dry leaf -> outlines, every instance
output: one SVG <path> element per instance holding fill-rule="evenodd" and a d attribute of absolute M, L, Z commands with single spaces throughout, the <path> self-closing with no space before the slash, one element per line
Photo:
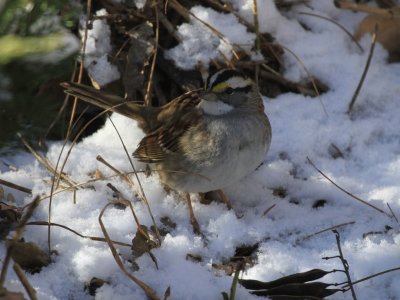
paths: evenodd
<path fill-rule="evenodd" d="M 7 290 L 3 288 L 0 288 L 0 300 L 23 300 L 25 299 L 22 293 L 18 292 L 12 292 Z"/>
<path fill-rule="evenodd" d="M 50 259 L 47 253 L 45 252 L 34 243 L 30 242 L 19 241 L 13 244 L 12 245 L 13 241 L 9 240 L 6 243 L 7 247 L 12 247 L 11 255 L 12 259 L 16 262 L 25 270 L 34 273 L 40 271 L 42 267 L 46 266 L 50 263 Z"/>
<path fill-rule="evenodd" d="M 371 14 L 367 16 L 361 21 L 357 30 L 354 36 L 358 41 L 361 38 L 367 33 L 372 35 L 375 31 L 376 24 L 378 27 L 378 29 L 376 37 L 376 41 L 382 45 L 389 53 L 390 56 L 389 61 L 398 61 L 400 58 L 400 11 L 398 8 L 399 13 L 394 16 L 390 16 L 380 15 Z"/>

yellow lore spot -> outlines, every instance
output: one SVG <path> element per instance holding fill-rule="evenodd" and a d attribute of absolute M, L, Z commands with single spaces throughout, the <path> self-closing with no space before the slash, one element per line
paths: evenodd
<path fill-rule="evenodd" d="M 212 90 L 214 92 L 221 92 L 227 89 L 228 88 L 228 84 L 225 82 L 221 82 L 223 83 L 220 83 L 213 87 Z"/>

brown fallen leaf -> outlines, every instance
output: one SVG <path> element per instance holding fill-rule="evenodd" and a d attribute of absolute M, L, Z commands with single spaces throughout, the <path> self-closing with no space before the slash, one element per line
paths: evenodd
<path fill-rule="evenodd" d="M 374 14 L 367 15 L 360 23 L 356 32 L 354 36 L 356 40 L 361 39 L 364 35 L 368 33 L 371 35 L 374 33 L 376 25 L 377 29 L 376 41 L 382 45 L 389 53 L 389 61 L 400 61 L 400 8 L 397 9 L 399 13 L 394 16 L 390 16 Z"/>
<path fill-rule="evenodd" d="M 45 252 L 34 243 L 30 242 L 19 241 L 13 244 L 13 240 L 7 240 L 6 243 L 7 247 L 12 247 L 11 255 L 12 259 L 16 262 L 26 271 L 30 272 L 35 273 L 40 271 L 42 267 L 46 266 L 50 263 L 50 259 L 47 253 Z"/>
<path fill-rule="evenodd" d="M 25 300 L 25 299 L 22 293 L 18 292 L 13 292 L 9 291 L 4 288 L 0 288 L 0 300 Z"/>

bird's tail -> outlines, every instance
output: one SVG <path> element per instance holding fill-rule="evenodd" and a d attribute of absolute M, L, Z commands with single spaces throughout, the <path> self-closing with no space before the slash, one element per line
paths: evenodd
<path fill-rule="evenodd" d="M 86 85 L 70 82 L 65 82 L 60 85 L 64 88 L 64 92 L 74 97 L 76 97 L 86 102 L 104 109 L 109 109 L 110 111 L 118 113 L 130 118 L 138 121 L 139 125 L 145 132 L 153 129 L 152 120 L 153 117 L 148 107 L 129 101 L 127 101 L 123 98 L 104 91 L 98 90 L 92 87 Z"/>

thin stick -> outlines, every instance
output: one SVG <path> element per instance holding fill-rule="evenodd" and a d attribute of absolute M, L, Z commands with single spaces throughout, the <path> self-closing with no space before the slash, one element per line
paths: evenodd
<path fill-rule="evenodd" d="M 259 26 L 258 13 L 257 0 L 253 0 L 253 15 L 255 30 L 256 35 L 255 46 L 257 54 L 260 54 L 261 52 L 260 35 Z M 256 64 L 255 67 L 255 78 L 256 88 L 258 92 L 259 86 L 259 72 L 260 68 L 259 64 Z"/>
<path fill-rule="evenodd" d="M 2 179 L 0 179 L 0 184 L 8 187 L 14 189 L 18 190 L 25 193 L 30 194 L 32 193 L 32 190 L 30 189 L 16 184 Z"/>
<path fill-rule="evenodd" d="M 141 288 L 142 288 L 148 297 L 154 300 L 159 300 L 159 298 L 156 294 L 154 290 L 142 281 L 137 278 L 133 275 L 128 272 L 124 266 L 118 253 L 111 240 L 102 220 L 102 217 L 104 213 L 108 206 L 112 205 L 112 203 L 107 203 L 104 207 L 101 212 L 98 219 L 100 224 L 101 229 L 103 233 L 107 243 L 117 264 L 123 273 L 134 282 Z"/>
<path fill-rule="evenodd" d="M 272 205 L 263 212 L 262 216 L 266 216 L 276 205 L 276 203 Z"/>
<path fill-rule="evenodd" d="M 138 176 L 136 170 L 136 169 L 129 154 L 121 136 L 117 128 L 111 118 L 109 116 L 109 119 L 117 134 L 130 163 L 130 164 L 138 182 L 141 193 L 142 198 L 145 203 L 152 221 L 155 228 L 156 234 L 159 244 L 160 246 L 161 244 L 161 236 L 158 229 L 156 222 L 151 210 L 150 205 L 145 193 Z"/>
<path fill-rule="evenodd" d="M 41 156 L 38 152 L 33 149 L 27 141 L 23 138 L 21 134 L 17 133 L 18 136 L 24 145 L 34 156 L 38 161 L 41 164 L 51 173 L 57 175 L 57 177 L 64 180 L 67 184 L 71 186 L 75 184 L 75 182 L 74 182 L 61 172 L 57 173 L 56 168 L 53 167 L 48 160 Z"/>
<path fill-rule="evenodd" d="M 92 2 L 91 0 L 87 0 L 86 15 L 85 26 L 83 42 L 81 56 L 81 61 L 77 83 L 81 83 L 83 75 L 84 62 L 85 56 L 86 46 L 88 34 L 88 30 L 90 17 L 91 13 Z M 73 120 L 76 112 L 77 107 L 78 97 L 74 97 L 74 101 L 68 128 L 67 132 L 67 136 L 69 136 L 72 129 L 73 124 Z"/>
<path fill-rule="evenodd" d="M 348 109 L 347 113 L 350 113 L 353 107 L 359 93 L 364 82 L 367 73 L 369 69 L 370 64 L 374 51 L 378 29 L 378 25 L 376 23 L 375 27 L 374 32 L 372 36 L 372 41 L 367 60 L 365 67 L 357 87 L 354 93 L 350 103 L 348 107 Z"/>
<path fill-rule="evenodd" d="M 24 271 L 22 269 L 19 264 L 15 262 L 13 266 L 13 268 L 18 277 L 20 281 L 24 287 L 28 295 L 31 300 L 36 300 L 38 299 L 36 293 L 36 291 L 29 282 L 26 276 Z"/>
<path fill-rule="evenodd" d="M 149 80 L 147 85 L 146 92 L 144 100 L 144 105 L 147 106 L 151 106 L 151 92 L 152 84 L 154 76 L 154 72 L 156 63 L 158 50 L 159 42 L 159 18 L 157 2 L 154 4 L 153 2 L 155 15 L 156 17 L 156 29 L 155 44 L 155 48 L 152 62 L 150 70 Z"/>
<path fill-rule="evenodd" d="M 107 241 L 104 238 L 100 237 L 96 237 L 83 235 L 80 233 L 64 225 L 56 223 L 49 223 L 46 221 L 32 221 L 34 222 L 29 222 L 25 225 L 44 226 L 53 226 L 62 228 L 69 231 L 82 238 L 89 239 L 95 241 L 99 241 L 103 242 Z M 131 244 L 117 241 L 111 241 L 115 244 L 122 246 L 130 247 L 132 246 Z"/>
<path fill-rule="evenodd" d="M 116 174 L 112 175 L 102 178 L 97 178 L 78 183 L 71 187 L 65 187 L 52 192 L 48 195 L 41 196 L 39 200 L 40 201 L 42 201 L 50 198 L 54 195 L 73 190 L 78 187 L 81 187 L 91 183 L 103 180 L 107 180 L 114 177 L 121 176 L 122 176 L 123 179 L 127 177 L 127 175 L 138 173 L 145 173 L 148 171 L 144 170 L 139 170 L 141 171 L 133 171 L 120 174 Z M 174 173 L 187 174 L 191 174 L 191 173 L 180 171 L 172 171 L 163 169 L 162 171 Z M 27 209 L 25 208 L 29 206 L 33 203 L 31 202 L 22 207 L 22 210 Z M 193 173 L 193 175 L 197 175 L 203 177 L 201 178 L 207 179 L 209 179 L 199 174 Z M 161 170 L 155 169 L 151 170 L 156 172 L 161 171 Z"/>
<path fill-rule="evenodd" d="M 347 279 L 348 279 L 348 286 L 349 286 L 354 300 L 358 300 L 357 299 L 354 288 L 353 287 L 353 283 L 352 283 L 349 271 L 349 265 L 347 261 L 344 257 L 342 251 L 340 243 L 340 236 L 337 230 L 333 230 L 333 231 L 335 235 L 338 249 L 339 253 L 339 257 L 343 265 Z"/>
<path fill-rule="evenodd" d="M 8 266 L 11 260 L 11 254 L 14 248 L 17 241 L 21 238 L 23 230 L 26 224 L 31 217 L 35 209 L 36 209 L 40 202 L 38 197 L 35 198 L 35 199 L 29 207 L 29 208 L 22 218 L 18 226 L 16 227 L 14 235 L 8 247 L 7 248 L 5 257 L 2 262 L 3 264 L 0 275 L 0 289 L 4 287 L 4 284 L 6 276 L 8 270 Z"/>
<path fill-rule="evenodd" d="M 358 284 L 359 283 L 370 279 L 384 274 L 387 273 L 396 271 L 400 271 L 400 267 L 398 267 L 390 269 L 377 273 L 374 274 L 352 282 L 352 285 Z M 351 285 L 347 284 L 342 287 L 345 288 L 346 288 L 350 286 Z"/>
<path fill-rule="evenodd" d="M 398 224 L 399 222 L 399 221 L 397 217 L 393 211 L 390 205 L 388 204 L 390 203 L 386 203 L 393 217 L 396 221 Z"/>
<path fill-rule="evenodd" d="M 304 240 L 305 240 L 317 235 L 328 231 L 333 231 L 331 230 L 336 229 L 345 226 L 355 224 L 355 221 L 352 221 L 348 222 L 336 225 L 330 227 L 319 231 L 312 234 L 306 236 L 301 239 Z"/>
<path fill-rule="evenodd" d="M 391 217 L 391 216 L 381 209 L 375 206 L 356 196 L 344 189 L 337 184 L 320 170 L 315 165 L 311 160 L 311 159 L 307 157 L 308 162 L 326 179 L 336 187 L 340 190 L 356 200 L 378 211 L 383 214 L 387 215 L 387 216 Z"/>
<path fill-rule="evenodd" d="M 150 239 L 149 235 L 143 230 L 142 231 L 142 226 L 133 208 L 131 201 L 130 201 L 126 198 L 123 195 L 119 190 L 110 183 L 108 183 L 107 186 L 108 187 L 116 194 L 117 194 L 119 199 L 114 203 L 118 203 L 122 203 L 121 204 L 130 206 L 131 211 L 138 229 L 144 237 L 148 240 Z"/>
<path fill-rule="evenodd" d="M 58 112 L 57 115 L 50 124 L 46 131 L 45 136 L 44 134 L 44 139 L 46 139 L 48 135 L 58 121 L 61 117 L 62 114 L 65 110 L 67 106 L 69 96 L 67 95 L 65 95 L 63 103 Z M 75 61 L 74 68 L 70 79 L 71 81 L 75 81 L 76 71 L 77 73 L 77 61 Z"/>
<path fill-rule="evenodd" d="M 239 278 L 239 275 L 242 270 L 242 264 L 238 264 L 235 271 L 230 290 L 229 300 L 234 300 L 235 298 L 237 286 Z"/>

